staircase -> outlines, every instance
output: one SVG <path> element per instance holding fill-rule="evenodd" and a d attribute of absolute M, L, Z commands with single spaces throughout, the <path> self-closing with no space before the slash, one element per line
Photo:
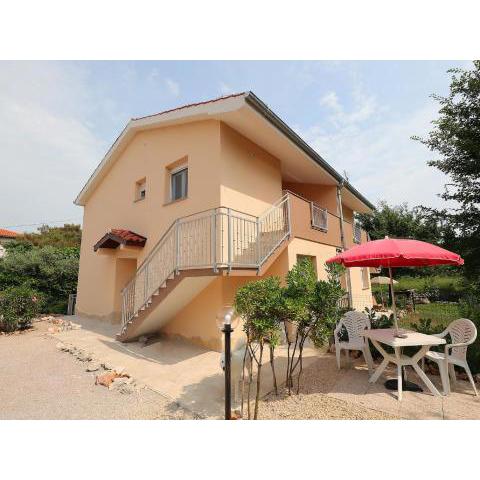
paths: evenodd
<path fill-rule="evenodd" d="M 122 328 L 117 337 L 120 341 L 131 338 L 130 331 L 160 303 L 164 300 L 182 279 L 203 275 L 217 275 L 223 270 L 229 272 L 233 269 L 256 269 L 257 273 L 277 249 L 290 235 L 290 203 L 288 193 L 259 217 L 254 216 L 228 208 L 220 207 L 177 219 L 167 230 L 138 269 L 135 275 L 122 291 Z"/>

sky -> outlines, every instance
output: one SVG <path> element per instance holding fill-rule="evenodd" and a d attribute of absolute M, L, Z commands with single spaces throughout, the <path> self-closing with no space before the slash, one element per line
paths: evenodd
<path fill-rule="evenodd" d="M 447 69 L 454 67 L 470 68 L 470 62 L 438 61 L 193 61 L 134 61 L 16 62 L 0 61 L 0 227 L 20 231 L 32 231 L 42 224 L 81 223 L 83 208 L 74 205 L 73 200 L 130 118 L 151 114 L 167 109 L 250 89 L 288 124 L 328 162 L 341 173 L 345 172 L 352 184 L 376 205 L 381 199 L 395 205 L 406 202 L 410 205 L 443 206 L 444 202 L 439 197 L 447 178 L 426 163 L 436 156 L 417 141 L 410 140 L 412 135 L 424 136 L 432 127 L 431 123 L 437 116 L 438 104 L 429 96 L 433 93 L 448 94 L 450 79 Z"/>

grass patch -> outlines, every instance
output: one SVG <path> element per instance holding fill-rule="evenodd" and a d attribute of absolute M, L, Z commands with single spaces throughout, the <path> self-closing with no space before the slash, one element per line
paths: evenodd
<path fill-rule="evenodd" d="M 395 290 L 403 290 L 414 289 L 420 292 L 424 292 L 431 288 L 449 289 L 456 292 L 462 292 L 463 290 L 462 278 L 459 276 L 443 276 L 434 275 L 426 277 L 401 277 L 396 279 L 399 283 L 395 286 Z"/>
<path fill-rule="evenodd" d="M 425 294 L 432 300 L 437 301 L 457 302 L 465 293 L 465 284 L 461 276 L 432 275 L 427 277 L 415 277 L 407 276 L 395 278 L 398 282 L 395 286 L 395 291 L 414 290 L 418 293 Z M 372 290 L 379 297 L 381 291 L 383 291 L 384 297 L 388 298 L 388 285 L 372 285 Z"/>
<path fill-rule="evenodd" d="M 429 319 L 434 327 L 438 328 L 438 333 L 442 330 L 452 321 L 461 317 L 460 309 L 458 303 L 432 303 L 428 304 L 424 304 L 416 305 L 416 311 L 409 314 L 400 320 L 400 322 L 403 326 L 407 327 L 414 323 L 418 323 L 421 319 L 425 320 Z"/>

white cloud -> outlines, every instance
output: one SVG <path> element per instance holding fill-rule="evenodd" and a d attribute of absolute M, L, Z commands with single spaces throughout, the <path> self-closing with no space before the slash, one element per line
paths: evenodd
<path fill-rule="evenodd" d="M 222 96 L 227 95 L 234 93 L 234 92 L 233 88 L 229 85 L 223 82 L 220 82 L 219 89 Z"/>
<path fill-rule="evenodd" d="M 351 182 L 374 203 L 382 199 L 395 204 L 407 202 L 412 206 L 420 204 L 432 206 L 445 206 L 445 202 L 437 197 L 446 181 L 446 176 L 426 163 L 435 156 L 429 150 L 418 142 L 411 140 L 412 135 L 424 135 L 432 128 L 431 121 L 438 115 L 436 105 L 430 104 L 406 116 L 391 115 L 387 119 L 383 114 L 381 120 L 367 125 L 362 124 L 367 118 L 371 118 L 375 109 L 375 101 L 366 96 L 363 103 L 359 102 L 356 109 L 346 114 L 335 94 L 323 97 L 324 105 L 328 105 L 337 122 L 335 128 L 326 128 L 324 124 L 317 124 L 302 132 L 302 136 L 330 163 L 340 172 L 346 171 Z"/>
<path fill-rule="evenodd" d="M 320 105 L 323 106 L 327 107 L 331 110 L 336 112 L 343 111 L 343 110 L 340 104 L 339 105 L 339 100 L 337 94 L 333 91 L 331 91 L 326 94 L 320 99 Z"/>
<path fill-rule="evenodd" d="M 350 111 L 346 111 L 339 99 L 338 95 L 332 90 L 320 98 L 320 106 L 324 107 L 329 113 L 327 117 L 330 122 L 336 127 L 350 125 L 354 125 L 360 122 L 364 122 L 382 111 L 377 104 L 375 97 L 365 94 L 359 86 L 356 86 L 353 91 L 352 98 L 353 107 Z"/>
<path fill-rule="evenodd" d="M 2 183 L 0 203 L 0 226 L 6 226 L 66 219 L 81 219 L 82 210 L 72 204 L 73 200 L 85 181 L 104 153 L 106 146 L 88 125 L 91 101 L 89 92 L 86 86 L 86 74 L 82 68 L 60 63 L 40 62 L 0 62 L 0 168 Z"/>
<path fill-rule="evenodd" d="M 165 81 L 166 86 L 169 91 L 174 97 L 178 97 L 180 94 L 180 87 L 179 83 L 178 83 L 173 80 L 169 78 L 166 78 Z"/>

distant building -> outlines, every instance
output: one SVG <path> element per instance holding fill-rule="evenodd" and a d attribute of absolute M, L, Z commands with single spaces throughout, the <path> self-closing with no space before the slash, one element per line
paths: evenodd
<path fill-rule="evenodd" d="M 0 228 L 0 244 L 4 244 L 8 242 L 16 239 L 19 235 L 18 233 L 10 230 Z"/>
<path fill-rule="evenodd" d="M 0 228 L 0 258 L 4 257 L 5 255 L 5 249 L 3 245 L 7 243 L 16 239 L 19 235 L 18 233 L 10 230 Z"/>

